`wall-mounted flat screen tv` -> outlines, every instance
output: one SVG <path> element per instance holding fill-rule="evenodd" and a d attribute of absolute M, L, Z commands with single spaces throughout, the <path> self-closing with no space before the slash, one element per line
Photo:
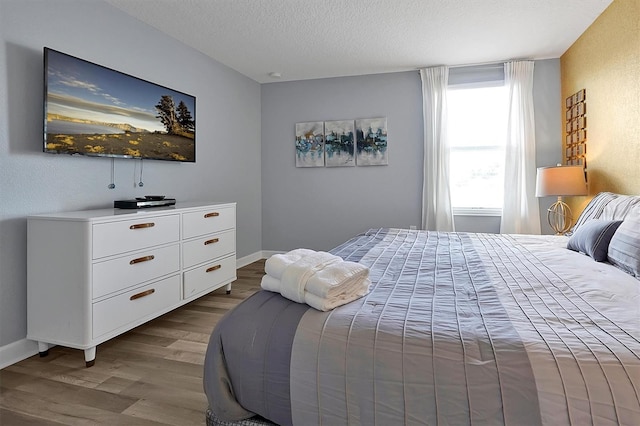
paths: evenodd
<path fill-rule="evenodd" d="M 79 58 L 44 47 L 44 152 L 107 157 L 195 162 L 196 127 L 195 118 L 195 97 Z"/>

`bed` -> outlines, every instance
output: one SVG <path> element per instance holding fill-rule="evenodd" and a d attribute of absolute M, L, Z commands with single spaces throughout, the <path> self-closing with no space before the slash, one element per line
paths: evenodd
<path fill-rule="evenodd" d="M 568 243 L 580 244 L 578 229 L 572 237 L 428 232 L 393 228 L 368 230 L 330 251 L 333 255 L 369 266 L 372 291 L 364 297 L 325 313 L 267 291 L 257 292 L 223 317 L 212 334 L 205 359 L 204 386 L 209 404 L 207 424 L 227 425 L 238 424 L 320 425 L 465 424 L 640 424 L 640 280 L 623 264 L 595 261 L 594 253 L 567 250 Z M 578 224 L 625 218 L 634 209 L 592 210 L 604 197 L 594 197 Z M 627 219 L 605 237 L 618 245 L 623 229 L 634 236 L 640 227 L 626 225 Z M 595 241 L 602 246 L 602 234 Z"/>

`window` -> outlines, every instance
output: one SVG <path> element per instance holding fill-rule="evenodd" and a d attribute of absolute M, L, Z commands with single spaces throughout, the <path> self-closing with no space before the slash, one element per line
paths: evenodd
<path fill-rule="evenodd" d="M 447 94 L 448 109 L 447 114 L 448 124 L 447 129 L 450 148 L 450 184 L 451 198 L 454 214 L 500 215 L 503 201 L 503 182 L 508 111 L 508 90 L 500 81 L 498 87 L 485 82 L 481 88 L 477 85 L 450 85 Z"/>

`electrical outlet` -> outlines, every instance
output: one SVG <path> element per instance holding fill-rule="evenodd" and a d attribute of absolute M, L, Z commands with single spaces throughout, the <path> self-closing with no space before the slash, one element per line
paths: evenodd
<path fill-rule="evenodd" d="M 417 229 L 415 225 L 411 225 L 410 228 L 410 230 L 416 230 Z"/>

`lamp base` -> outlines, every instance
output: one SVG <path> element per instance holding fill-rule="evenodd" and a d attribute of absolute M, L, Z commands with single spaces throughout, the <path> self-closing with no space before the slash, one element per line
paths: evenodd
<path fill-rule="evenodd" d="M 562 201 L 561 197 L 558 197 L 558 199 L 555 203 L 551 205 L 547 211 L 547 217 L 549 225 L 556 233 L 556 235 L 563 235 L 570 230 L 572 223 L 572 213 L 570 207 Z"/>

